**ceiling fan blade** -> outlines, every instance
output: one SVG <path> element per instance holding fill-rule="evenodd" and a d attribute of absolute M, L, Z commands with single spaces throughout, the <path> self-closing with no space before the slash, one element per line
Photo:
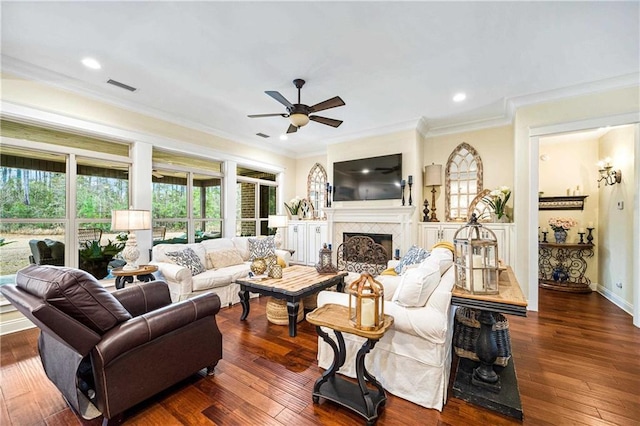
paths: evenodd
<path fill-rule="evenodd" d="M 275 91 L 265 91 L 265 93 L 273 98 L 288 108 L 293 108 L 293 105 L 282 95 L 279 92 Z"/>
<path fill-rule="evenodd" d="M 253 118 L 270 117 L 279 116 L 283 117 L 287 117 L 289 115 L 282 113 L 270 113 L 268 114 L 258 114 L 248 115 L 248 117 Z"/>
<path fill-rule="evenodd" d="M 309 119 L 320 123 L 334 127 L 339 127 L 343 122 L 342 120 L 338 120 L 324 117 L 320 116 L 309 116 Z"/>
<path fill-rule="evenodd" d="M 345 105 L 345 103 L 338 95 L 336 97 L 329 99 L 314 105 L 309 108 L 311 113 L 320 111 L 341 106 Z"/>
<path fill-rule="evenodd" d="M 297 127 L 292 124 L 290 124 L 289 128 L 287 130 L 287 134 L 292 133 L 293 133 L 297 132 Z"/>

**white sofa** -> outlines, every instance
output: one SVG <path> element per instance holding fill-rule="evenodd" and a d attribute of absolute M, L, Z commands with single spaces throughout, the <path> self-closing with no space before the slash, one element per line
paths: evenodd
<path fill-rule="evenodd" d="M 433 258 L 425 260 L 421 266 L 426 262 L 440 262 L 439 281 L 423 307 L 407 307 L 391 300 L 404 279 L 408 279 L 406 272 L 399 276 L 380 275 L 374 278 L 384 286 L 385 313 L 394 317 L 394 323 L 372 350 L 365 358 L 365 364 L 368 371 L 376 377 L 388 392 L 427 408 L 441 410 L 446 402 L 452 355 L 451 345 L 453 334 L 453 324 L 455 309 L 451 307 L 451 294 L 454 283 L 454 268 L 450 266 L 452 262 L 451 252 L 446 249 L 436 249 L 446 251 L 451 261 L 447 262 Z M 352 334 L 343 333 L 347 353 L 345 363 L 338 372 L 350 377 L 355 377 L 355 356 L 365 340 Z M 318 307 L 331 303 L 349 306 L 348 294 L 324 291 L 318 295 Z M 320 368 L 329 369 L 333 360 L 333 349 L 319 337 L 318 342 L 318 360 Z M 331 330 L 325 329 L 331 336 L 336 338 Z"/>
<path fill-rule="evenodd" d="M 173 302 L 181 301 L 203 293 L 212 292 L 216 293 L 220 298 L 222 307 L 240 302 L 238 294 L 240 287 L 235 281 L 248 275 L 250 268 L 249 238 L 257 237 L 234 237 L 205 240 L 199 243 L 185 244 L 159 244 L 153 247 L 151 264 L 157 265 L 162 276 L 157 278 L 165 280 L 169 287 L 171 298 Z M 186 267 L 173 263 L 166 253 L 181 251 L 191 247 L 206 268 L 204 272 L 192 276 L 191 271 Z M 209 262 L 207 254 L 219 252 L 226 249 L 236 249 L 242 258 L 242 263 L 230 266 L 216 268 Z M 289 264 L 291 255 L 288 251 L 276 250 L 276 255 L 284 260 L 285 264 Z"/>

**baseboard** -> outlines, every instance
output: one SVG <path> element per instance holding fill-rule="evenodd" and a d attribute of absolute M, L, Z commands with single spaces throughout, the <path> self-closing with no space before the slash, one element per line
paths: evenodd
<path fill-rule="evenodd" d="M 597 287 L 597 292 L 599 293 L 608 300 L 630 315 L 633 315 L 633 306 L 628 302 L 617 295 L 610 290 L 598 284 Z"/>
<path fill-rule="evenodd" d="M 17 332 L 36 327 L 32 322 L 25 317 L 21 317 L 23 318 L 18 318 L 6 321 L 2 321 L 0 324 L 0 336 Z"/>

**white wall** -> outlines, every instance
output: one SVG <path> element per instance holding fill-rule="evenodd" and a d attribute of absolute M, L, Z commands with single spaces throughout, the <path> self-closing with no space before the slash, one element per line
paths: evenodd
<path fill-rule="evenodd" d="M 513 141 L 513 126 L 501 126 L 492 128 L 425 138 L 423 143 L 424 147 L 423 161 L 424 165 L 435 163 L 443 166 L 444 173 L 449 156 L 458 145 L 465 142 L 472 146 L 479 154 L 483 163 L 483 188 L 492 189 L 502 186 L 513 188 L 514 178 L 513 158 L 514 154 Z M 444 185 L 436 189 L 436 213 L 441 222 L 445 220 L 445 192 Z M 424 188 L 431 205 L 431 188 Z M 512 192 L 512 200 L 519 196 L 516 192 Z M 513 201 L 509 201 L 508 207 L 512 206 Z M 512 220 L 516 219 L 510 214 Z"/>
<path fill-rule="evenodd" d="M 570 130 L 581 130 L 611 124 L 608 118 L 628 114 L 637 115 L 640 110 L 640 100 L 638 96 L 638 86 L 602 91 L 582 96 L 577 96 L 519 108 L 516 112 L 514 126 L 515 180 L 515 194 L 522 194 L 514 200 L 516 223 L 516 261 L 514 270 L 523 290 L 528 297 L 529 309 L 538 310 L 537 265 L 537 237 L 538 215 L 537 209 L 539 144 L 537 136 Z M 639 277 L 633 277 L 637 283 Z"/>
<path fill-rule="evenodd" d="M 638 191 L 635 187 L 634 156 L 634 131 L 633 126 L 625 126 L 611 131 L 599 139 L 599 159 L 610 157 L 614 168 L 622 171 L 622 183 L 609 186 L 601 185 L 599 202 L 600 214 L 597 222 L 601 238 L 598 250 L 601 265 L 598 281 L 603 291 L 620 301 L 629 313 L 633 306 L 633 232 L 629 232 L 633 229 L 634 212 L 633 208 L 634 196 Z M 623 209 L 618 208 L 619 202 L 623 202 Z M 616 287 L 615 283 L 622 283 L 622 288 Z"/>

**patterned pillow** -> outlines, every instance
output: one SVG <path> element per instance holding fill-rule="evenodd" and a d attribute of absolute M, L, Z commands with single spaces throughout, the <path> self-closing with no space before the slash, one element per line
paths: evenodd
<path fill-rule="evenodd" d="M 395 271 L 399 276 L 407 266 L 420 263 L 430 254 L 422 248 L 413 245 L 409 250 L 402 258 L 395 268 Z"/>
<path fill-rule="evenodd" d="M 205 272 L 206 269 L 197 255 L 191 248 L 186 248 L 181 251 L 172 252 L 168 252 L 164 254 L 174 263 L 181 266 L 188 268 L 191 272 L 192 276 Z"/>
<path fill-rule="evenodd" d="M 274 236 L 267 236 L 269 237 L 253 238 L 249 238 L 249 250 L 250 256 L 249 260 L 252 261 L 258 258 L 266 258 L 264 257 L 275 255 L 275 247 Z"/>
<path fill-rule="evenodd" d="M 243 263 L 242 257 L 240 253 L 237 249 L 219 249 L 207 253 L 207 259 L 211 264 L 213 269 L 223 268 L 229 266 L 238 265 Z"/>

